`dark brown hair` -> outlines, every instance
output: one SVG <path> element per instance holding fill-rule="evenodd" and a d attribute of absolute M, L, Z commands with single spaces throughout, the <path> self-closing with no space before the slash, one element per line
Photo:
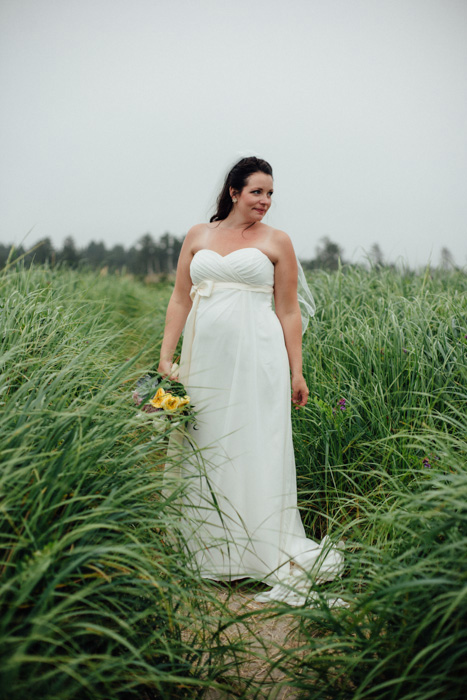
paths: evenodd
<path fill-rule="evenodd" d="M 210 218 L 210 222 L 220 221 L 226 219 L 230 212 L 233 206 L 230 190 L 231 187 L 235 192 L 240 193 L 245 186 L 249 176 L 257 172 L 262 172 L 272 177 L 273 173 L 272 168 L 268 162 L 262 159 L 255 157 L 246 157 L 237 162 L 232 168 L 227 175 L 222 189 L 217 199 L 217 209 L 215 214 Z"/>

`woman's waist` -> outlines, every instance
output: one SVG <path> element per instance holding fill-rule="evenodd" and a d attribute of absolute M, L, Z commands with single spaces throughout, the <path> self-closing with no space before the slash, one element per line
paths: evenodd
<path fill-rule="evenodd" d="M 218 280 L 206 279 L 193 283 L 190 293 L 190 296 L 193 301 L 197 298 L 210 298 L 212 294 L 224 291 L 228 291 L 247 292 L 263 294 L 271 296 L 274 290 L 272 285 L 253 282 L 243 282 L 232 280 Z"/>

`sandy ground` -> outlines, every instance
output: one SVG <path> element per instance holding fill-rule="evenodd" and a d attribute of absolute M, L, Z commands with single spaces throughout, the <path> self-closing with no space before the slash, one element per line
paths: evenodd
<path fill-rule="evenodd" d="M 240 658 L 240 672 L 236 667 L 232 671 L 232 682 L 231 691 L 225 693 L 210 688 L 203 696 L 203 700 L 227 700 L 231 698 L 240 698 L 260 700 L 298 700 L 299 692 L 287 684 L 287 668 L 296 662 L 300 654 L 300 640 L 291 615 L 287 614 L 268 613 L 269 607 L 265 604 L 254 601 L 254 596 L 257 590 L 239 586 L 229 591 L 219 590 L 219 600 L 231 611 L 233 618 L 238 617 L 239 621 L 231 625 L 223 635 L 222 642 L 231 643 L 240 639 L 248 644 L 248 652 Z M 284 649 L 296 650 L 291 659 L 284 662 Z M 280 667 L 274 667 L 274 663 L 282 660 Z M 240 618 L 244 615 L 248 616 L 245 621 Z"/>

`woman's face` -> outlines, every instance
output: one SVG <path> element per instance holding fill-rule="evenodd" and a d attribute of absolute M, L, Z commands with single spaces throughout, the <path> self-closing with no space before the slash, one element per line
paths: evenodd
<path fill-rule="evenodd" d="M 236 210 L 246 218 L 253 221 L 261 221 L 271 205 L 271 199 L 273 192 L 273 180 L 271 176 L 259 171 L 250 175 L 244 187 L 240 193 L 231 193 L 233 197 L 237 199 Z"/>

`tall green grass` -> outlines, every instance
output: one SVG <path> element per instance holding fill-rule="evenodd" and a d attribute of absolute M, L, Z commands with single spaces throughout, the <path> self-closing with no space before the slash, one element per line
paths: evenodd
<path fill-rule="evenodd" d="M 307 501 L 312 501 L 316 506 L 307 519 L 311 527 L 326 530 L 329 526 L 324 514 L 343 520 L 357 512 L 360 497 L 374 491 L 375 498 L 386 496 L 380 485 L 379 474 L 380 470 L 398 477 L 399 483 L 411 483 L 413 479 L 423 478 L 426 471 L 448 470 L 449 466 L 438 447 L 440 435 L 446 435 L 446 442 L 460 432 L 465 434 L 465 408 L 467 396 L 467 277 L 461 273 L 417 275 L 386 270 L 344 270 L 332 275 L 318 274 L 311 281 L 318 303 L 318 313 L 304 341 L 304 367 L 310 391 L 309 404 L 299 414 L 295 413 L 294 430 L 299 483 Z M 352 497 L 353 507 L 349 509 L 348 497 Z"/>
<path fill-rule="evenodd" d="M 317 273 L 310 279 L 319 310 L 304 339 L 304 368 L 311 394 L 308 406 L 293 414 L 300 506 L 308 535 L 318 540 L 326 533 L 346 541 L 345 577 L 327 586 L 328 592 L 343 597 L 350 607 L 331 610 L 324 595 L 319 603 L 294 609 L 278 604 L 242 613 L 241 620 L 253 641 L 261 622 L 285 616 L 302 641 L 299 650 L 278 639 L 275 650 L 265 646 L 260 663 L 283 676 L 268 689 L 249 677 L 243 666 L 253 653 L 246 634 L 235 642 L 225 640 L 240 618 L 218 599 L 216 586 L 198 578 L 182 538 L 177 498 L 164 495 L 162 477 L 166 443 L 131 416 L 130 395 L 136 377 L 156 362 L 170 286 L 146 287 L 130 279 L 17 267 L 0 275 L 0 336 L 2 340 L 0 387 L 0 593 L 1 695 L 10 698 L 200 698 L 210 685 L 224 691 L 224 697 L 275 698 L 282 682 L 303 698 L 361 698 L 402 700 L 461 697 L 467 650 L 465 623 L 467 609 L 466 508 L 467 280 L 461 272 L 412 274 L 390 270 L 341 270 L 333 274 Z"/>
<path fill-rule="evenodd" d="M 304 652 L 291 681 L 303 698 L 454 699 L 462 697 L 467 669 L 467 417 L 467 277 L 461 273 L 416 275 L 382 271 L 343 270 L 333 275 L 320 274 L 312 281 L 319 306 L 316 322 L 305 338 L 305 365 L 311 393 L 309 406 L 295 417 L 295 442 L 303 512 L 309 532 L 317 539 L 328 530 L 347 541 L 345 579 L 331 585 L 349 604 L 349 608 L 330 611 L 324 599 L 318 608 L 305 607 L 296 617 L 303 639 Z"/>
<path fill-rule="evenodd" d="M 0 390 L 0 550 L 0 649 L 0 695 L 10 698 L 193 698 L 218 678 L 222 670 L 222 651 L 214 637 L 223 611 L 187 561 L 183 544 L 177 539 L 179 515 L 172 501 L 161 496 L 161 469 L 165 460 L 165 445 L 135 418 L 130 399 L 136 361 L 122 357 L 137 340 L 147 357 L 158 349 L 153 324 L 163 318 L 167 289 L 157 304 L 157 294 L 127 281 L 37 269 L 17 270 L 0 277 L 1 300 L 0 335 L 2 339 Z M 137 310 L 151 309 L 151 316 L 137 318 Z M 202 619 L 205 624 L 191 631 L 193 619 Z"/>
<path fill-rule="evenodd" d="M 353 546 L 347 550 L 347 572 L 344 580 L 332 586 L 348 601 L 349 607 L 330 611 L 324 598 L 319 606 L 304 608 L 294 616 L 303 644 L 287 681 L 296 688 L 300 698 L 330 698 L 354 700 L 436 699 L 459 700 L 464 697 L 467 667 L 467 477 L 464 464 L 452 462 L 453 472 L 443 476 L 439 474 L 414 486 L 411 492 L 403 492 L 392 477 L 385 484 L 392 500 L 382 507 L 368 499 L 359 517 L 373 527 L 358 540 L 359 525 L 348 529 L 353 538 Z M 287 664 L 289 654 L 285 652 L 277 662 L 279 666 Z"/>

